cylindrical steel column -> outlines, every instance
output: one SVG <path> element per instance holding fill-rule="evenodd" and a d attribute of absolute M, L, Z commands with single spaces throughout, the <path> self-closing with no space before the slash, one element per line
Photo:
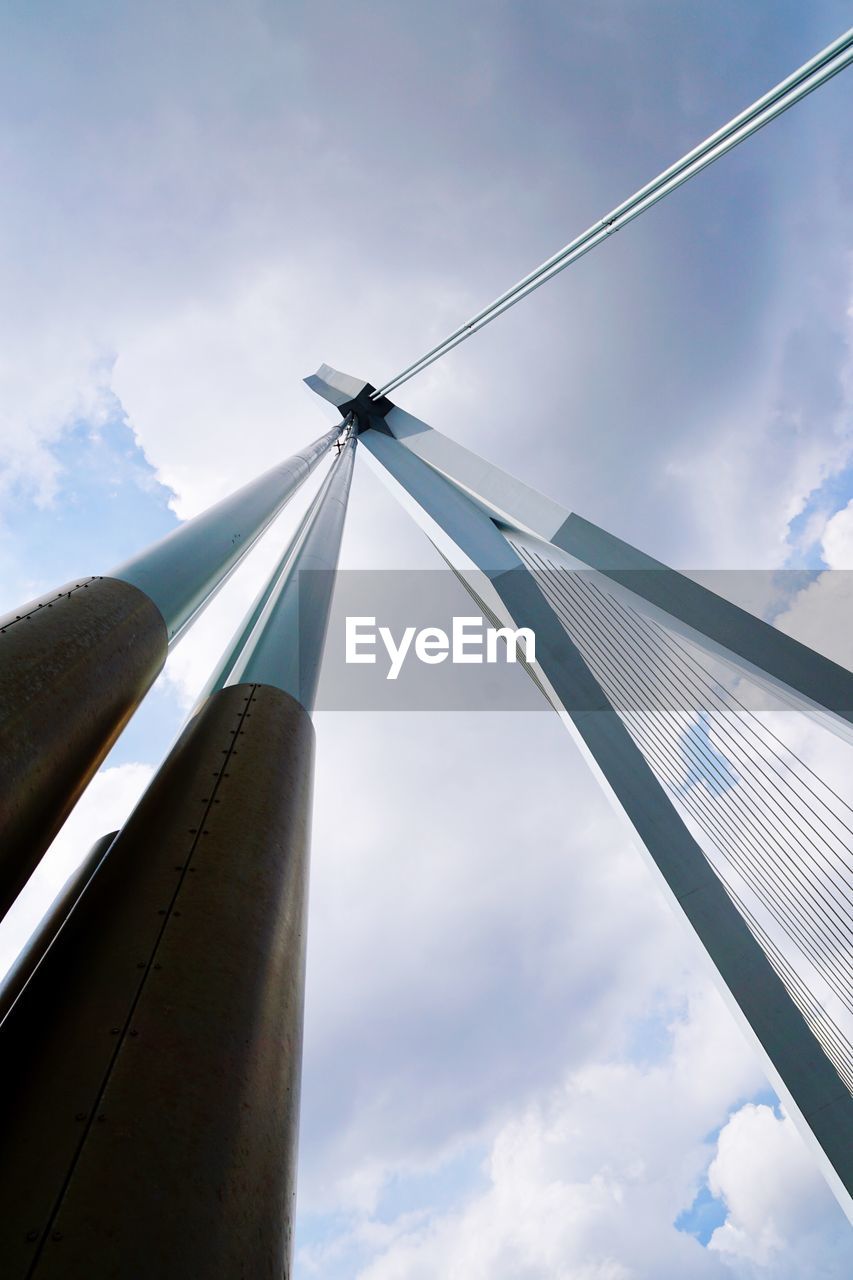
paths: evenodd
<path fill-rule="evenodd" d="M 311 711 L 314 706 L 338 559 L 355 459 L 356 439 L 355 434 L 349 436 L 316 501 L 314 513 L 303 536 L 270 595 L 254 629 L 234 654 L 230 671 L 223 682 L 254 681 L 272 684 L 289 692 Z"/>
<path fill-rule="evenodd" d="M 98 866 L 118 833 L 113 831 L 99 838 L 64 883 L 13 964 L 0 981 L 0 1024 L 2 1024 L 46 954 Z"/>
<path fill-rule="evenodd" d="M 162 667 L 167 653 L 166 627 L 156 606 L 137 587 L 108 578 L 91 578 L 71 584 L 0 620 L 0 916 L 5 914 L 84 789 Z"/>
<path fill-rule="evenodd" d="M 280 1277 L 289 1254 L 297 1131 L 313 729 L 307 712 L 288 695 L 268 687 L 240 684 L 217 693 L 189 724 L 0 1031 L 0 1243 L 4 1280 L 56 1277 L 65 1280 L 169 1280 Z"/>
<path fill-rule="evenodd" d="M 180 528 L 106 577 L 82 579 L 29 604 L 0 621 L 0 917 L 7 910 L 162 667 L 170 645 L 178 638 L 338 437 L 337 426 L 306 448 Z"/>
<path fill-rule="evenodd" d="M 270 601 L 290 575 L 291 566 L 310 531 L 316 527 L 319 510 L 326 501 L 326 496 L 332 487 L 340 493 L 341 481 L 340 467 L 336 465 L 330 471 L 315 498 L 309 506 L 292 537 L 218 663 L 199 698 L 199 706 L 212 693 L 225 685 L 237 660 L 247 645 Z M 322 637 L 309 631 L 310 642 L 318 651 L 322 650 Z M 351 440 L 351 415 L 341 428 L 346 432 L 345 441 Z M 347 471 L 346 492 L 348 492 L 352 469 L 348 463 Z M 283 637 L 283 644 L 287 648 L 289 638 Z M 297 690 L 290 689 L 294 696 L 298 696 Z M 283 687 L 280 681 L 276 681 L 277 687 Z M 337 562 L 337 551 L 334 560 L 335 566 Z M 299 633 L 305 634 L 304 626 Z"/>
<path fill-rule="evenodd" d="M 265 655 L 266 682 L 243 678 L 215 691 L 198 709 L 91 880 L 0 1030 L 0 1246 L 5 1280 L 186 1280 L 187 1274 L 203 1280 L 289 1276 L 298 1121 L 313 736 L 309 710 L 284 687 L 294 666 L 287 652 L 315 648 L 323 650 L 331 583 L 324 610 L 308 608 L 294 633 L 291 612 L 275 607 L 306 562 L 331 574 L 337 563 L 354 446 L 351 441 L 332 469 L 294 556 L 277 569 L 275 586 L 252 634 L 256 643 L 272 627 L 277 641 Z"/>
<path fill-rule="evenodd" d="M 136 586 L 152 599 L 166 621 L 170 647 L 223 584 L 234 568 L 336 441 L 342 429 L 338 424 L 302 450 L 182 525 L 111 572 L 111 576 Z"/>

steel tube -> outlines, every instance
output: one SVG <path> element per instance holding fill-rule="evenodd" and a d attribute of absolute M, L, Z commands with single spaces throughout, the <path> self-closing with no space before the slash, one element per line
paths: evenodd
<path fill-rule="evenodd" d="M 48 951 L 117 834 L 113 831 L 99 838 L 62 886 L 15 961 L 0 982 L 0 1025 L 3 1022 Z"/>
<path fill-rule="evenodd" d="M 380 386 L 371 396 L 377 400 L 399 387 L 543 284 L 679 186 L 844 69 L 853 61 L 853 33 L 850 29 L 681 158 L 545 261 L 418 359 Z"/>
<path fill-rule="evenodd" d="M 302 539 L 284 568 L 252 632 L 235 656 L 225 683 L 256 682 L 268 684 L 290 693 L 310 711 L 314 704 L 354 464 L 356 437 L 351 434 L 316 500 Z"/>
<path fill-rule="evenodd" d="M 0 621 L 0 916 L 4 915 L 162 667 L 170 647 L 202 609 L 339 436 L 341 427 L 334 427 L 307 447 L 119 567 L 108 577 L 82 579 L 30 603 Z"/>
<path fill-rule="evenodd" d="M 196 709 L 176 745 L 90 880 L 0 1029 L 0 1200 L 4 1205 L 0 1234 L 5 1280 L 103 1280 L 118 1275 L 183 1280 L 187 1273 L 207 1280 L 290 1275 L 300 1073 L 313 734 L 309 711 L 316 685 L 352 472 L 355 437 L 345 444 L 298 534 L 247 618 L 223 667 L 229 680 Z M 294 672 L 304 703 L 288 689 Z"/>
<path fill-rule="evenodd" d="M 276 564 L 207 683 L 199 699 L 200 704 L 214 692 L 225 685 L 231 672 L 247 645 L 270 600 L 277 590 L 290 563 L 294 558 L 315 518 L 327 491 L 332 472 L 305 512 L 294 534 Z M 333 471 L 339 459 L 333 465 Z"/>
<path fill-rule="evenodd" d="M 167 652 L 166 628 L 157 607 L 136 587 L 113 579 L 91 578 L 72 583 L 0 620 L 0 916 L 5 914 L 163 665 Z"/>
<path fill-rule="evenodd" d="M 181 526 L 156 543 L 112 570 L 110 576 L 130 583 L 146 593 L 160 611 L 166 623 L 170 647 L 231 574 L 237 564 L 280 511 L 340 435 L 340 426 L 335 426 L 307 447 Z"/>
<path fill-rule="evenodd" d="M 220 1280 L 289 1275 L 299 1096 L 313 730 L 307 711 L 281 690 L 249 684 L 221 689 L 191 720 L 0 1030 L 0 1243 L 4 1280 L 105 1280 L 109 1277 Z"/>

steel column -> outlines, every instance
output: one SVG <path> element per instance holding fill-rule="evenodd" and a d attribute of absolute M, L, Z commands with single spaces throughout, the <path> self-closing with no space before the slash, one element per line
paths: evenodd
<path fill-rule="evenodd" d="M 277 567 L 266 607 L 229 665 L 228 686 L 215 691 L 196 712 L 91 880 L 0 1030 L 0 1248 L 5 1280 L 144 1280 L 225 1280 L 290 1276 L 300 1073 L 313 732 L 309 713 L 324 637 L 355 447 L 351 440 L 330 471 L 295 554 Z M 307 609 L 292 611 L 298 577 L 305 568 L 320 569 L 321 592 L 309 592 Z M 284 687 L 298 668 L 293 656 L 313 649 L 316 657 L 300 680 L 304 703 Z M 263 684 L 250 675 L 263 666 Z"/>
<path fill-rule="evenodd" d="M 225 682 L 254 681 L 269 683 L 290 693 L 311 711 L 314 705 L 332 594 L 355 458 L 356 437 L 352 434 L 343 448 L 318 496 L 313 514 L 305 533 L 270 596 L 253 631 L 237 653 Z"/>
<path fill-rule="evenodd" d="M 118 833 L 113 831 L 99 838 L 62 886 L 14 962 L 0 982 L 0 1025 L 3 1022 L 40 964 L 83 891 Z"/>
<path fill-rule="evenodd" d="M 110 576 L 129 583 L 144 591 L 160 610 L 167 627 L 170 647 L 219 589 L 242 558 L 278 514 L 339 436 L 342 428 L 336 425 L 300 452 L 282 462 L 178 528 L 158 542 L 111 571 Z"/>
<path fill-rule="evenodd" d="M 354 464 L 355 438 L 349 434 L 339 456 L 274 569 L 209 680 L 202 698 L 238 678 L 268 682 L 291 693 L 311 711 L 313 707 L 332 590 Z"/>
<path fill-rule="evenodd" d="M 90 578 L 71 584 L 0 621 L 0 916 L 5 914 L 163 665 L 167 652 L 166 628 L 157 607 L 137 587 L 108 578 Z"/>
<path fill-rule="evenodd" d="M 710 865 L 525 565 L 489 516 L 466 495 L 389 435 L 370 428 L 359 439 L 382 465 L 406 499 L 426 517 L 429 531 L 438 530 L 457 566 L 461 557 L 481 572 L 477 589 L 497 615 L 515 627 L 530 627 L 536 635 L 536 672 L 617 812 L 624 819 L 679 918 L 688 924 L 733 1014 L 760 1055 L 770 1079 L 811 1148 L 847 1216 L 853 1218 L 853 1099 Z"/>
<path fill-rule="evenodd" d="M 597 571 L 636 610 L 671 629 L 812 716 L 849 741 L 853 741 L 853 673 L 812 650 L 766 622 L 552 501 L 386 399 L 368 425 L 388 434 L 401 445 L 470 496 L 474 503 L 505 528 L 532 536 L 567 553 L 583 568 Z M 315 375 L 310 384 L 326 399 L 332 399 L 334 383 L 345 376 L 327 369 L 324 378 Z"/>
<path fill-rule="evenodd" d="M 336 440 L 341 428 L 334 427 L 308 447 L 178 529 L 106 577 L 80 579 L 0 619 L 0 903 L 0 916 L 4 915 L 162 667 L 169 649 Z"/>
<path fill-rule="evenodd" d="M 307 711 L 286 694 L 269 687 L 238 685 L 219 692 L 191 721 L 0 1031 L 0 1243 L 4 1280 L 115 1277 L 130 1280 L 282 1276 L 289 1253 L 297 1128 L 313 731 Z"/>

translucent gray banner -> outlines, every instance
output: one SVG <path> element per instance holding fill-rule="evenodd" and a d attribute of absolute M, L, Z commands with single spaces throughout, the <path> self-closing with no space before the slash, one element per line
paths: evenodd
<path fill-rule="evenodd" d="M 316 707 L 320 710 L 530 711 L 551 709 L 536 667 L 536 626 L 516 634 L 481 574 L 449 571 L 345 571 L 337 574 Z M 786 705 L 777 692 L 729 662 L 719 643 L 700 645 L 695 634 L 648 603 L 648 569 L 632 584 L 631 573 L 623 571 L 615 583 L 594 570 L 572 570 L 556 564 L 533 576 L 550 613 L 560 622 L 566 645 L 577 649 L 613 704 L 625 712 L 675 711 L 690 720 L 716 692 L 740 698 L 754 710 L 776 710 Z M 853 575 L 837 571 L 695 571 L 685 576 L 720 598 L 772 623 L 835 662 L 847 667 L 853 660 Z M 300 575 L 300 594 L 317 591 L 321 571 L 306 570 Z"/>

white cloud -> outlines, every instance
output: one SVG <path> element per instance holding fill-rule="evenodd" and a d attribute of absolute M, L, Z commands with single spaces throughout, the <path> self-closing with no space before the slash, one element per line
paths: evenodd
<path fill-rule="evenodd" d="M 853 573 L 840 568 L 834 568 L 823 572 L 810 584 L 795 595 L 789 607 L 774 619 L 775 625 L 808 646 L 846 668 L 853 670 L 853 629 L 850 625 L 851 610 L 853 606 Z"/>
<path fill-rule="evenodd" d="M 303 1122 L 302 1208 L 324 1209 L 346 1200 L 366 1169 L 387 1170 L 399 1161 L 430 1162 L 491 1126 L 504 1109 L 557 1081 L 568 1063 L 617 1049 L 633 1020 L 645 1017 L 660 991 L 689 961 L 681 931 L 555 718 L 546 713 L 370 716 L 324 713 L 318 716 L 318 763 L 309 947 Z M 340 787 L 359 760 L 359 787 Z"/>
<path fill-rule="evenodd" d="M 819 541 L 823 560 L 828 567 L 803 589 L 797 592 L 784 612 L 774 619 L 775 625 L 839 664 L 853 671 L 853 630 L 849 624 L 853 606 L 853 498 L 847 504 L 827 519 L 825 512 L 820 519 L 816 517 L 812 537 Z"/>
<path fill-rule="evenodd" d="M 839 1280 L 849 1277 L 853 1256 L 849 1227 L 838 1206 L 832 1200 L 814 1162 L 788 1117 L 764 1105 L 745 1105 L 730 1118 L 718 1137 L 716 1154 L 707 1175 L 711 1191 L 725 1201 L 728 1213 L 725 1223 L 714 1231 L 709 1247 L 726 1260 L 737 1274 L 747 1277 L 773 1276 L 773 1280 L 798 1280 L 805 1276 Z"/>
<path fill-rule="evenodd" d="M 0 495 L 14 486 L 31 491 L 37 504 L 48 504 L 56 493 L 59 468 L 50 446 L 58 440 L 66 426 L 79 418 L 97 424 L 103 414 L 103 395 L 109 381 L 109 370 L 105 368 L 101 354 L 83 337 L 65 332 L 57 325 L 47 325 L 35 334 L 14 323 L 3 328 L 3 348 L 0 357 Z"/>
<path fill-rule="evenodd" d="M 853 569 L 853 498 L 846 506 L 834 514 L 827 523 L 822 536 L 823 558 L 830 569 L 846 570 Z"/>
<path fill-rule="evenodd" d="M 625 1059 L 588 1064 L 496 1126 L 483 1161 L 486 1188 L 469 1193 L 449 1211 L 429 1211 L 378 1221 L 364 1207 L 335 1239 L 304 1248 L 297 1257 L 301 1275 L 323 1275 L 332 1261 L 364 1280 L 516 1280 L 721 1280 L 733 1274 L 754 1280 L 839 1280 L 849 1272 L 849 1228 L 792 1124 L 765 1105 L 746 1104 L 725 1119 L 733 1101 L 759 1085 L 757 1073 L 717 994 L 695 986 L 683 1014 L 671 1023 L 671 1040 L 660 1062 L 643 1067 Z M 727 1216 L 707 1248 L 673 1224 L 707 1179 L 713 1194 L 723 1200 Z M 723 1124 L 715 1143 L 706 1136 Z"/>
<path fill-rule="evenodd" d="M 694 986 L 687 1009 L 671 1023 L 671 1040 L 660 1062 L 643 1067 L 624 1059 L 594 1062 L 574 1072 L 496 1126 L 483 1167 L 488 1185 L 448 1212 L 433 1213 L 425 1220 L 396 1220 L 386 1226 L 386 1239 L 373 1240 L 372 1259 L 358 1272 L 359 1280 L 429 1280 L 438 1274 L 452 1280 L 582 1280 L 719 1280 L 728 1273 L 693 1237 L 674 1228 L 675 1217 L 692 1203 L 711 1153 L 704 1136 L 723 1121 L 732 1099 L 754 1090 L 759 1078 L 717 995 Z M 306 1275 L 322 1273 L 323 1249 L 306 1249 L 299 1259 Z M 351 1244 L 365 1244 L 365 1218 L 351 1228 Z M 710 1070 L 708 1044 L 716 1046 Z"/>
<path fill-rule="evenodd" d="M 719 121 L 724 97 L 735 109 L 800 47 L 767 4 L 735 37 L 723 12 L 707 17 L 700 58 L 670 19 L 578 18 L 564 6 L 542 6 L 540 25 L 490 7 L 290 6 L 119 6 L 83 25 L 70 10 L 5 43 L 3 151 L 9 197 L 3 204 L 4 284 L 21 301 L 0 325 L 7 361 L 3 462 L 48 501 L 58 480 L 50 446 L 74 412 L 89 412 L 109 377 L 146 452 L 187 515 L 319 433 L 326 421 L 299 380 L 322 360 L 377 379 L 401 366 Z M 370 1213 L 391 1169 L 433 1165 L 467 1140 L 490 1148 L 492 1189 L 480 1204 L 425 1227 L 418 1217 L 401 1221 L 382 1265 L 388 1275 L 445 1274 L 458 1257 L 520 1279 L 525 1273 L 590 1280 L 718 1274 L 722 1263 L 670 1228 L 708 1156 L 700 1139 L 757 1075 L 728 1023 L 703 1012 L 679 1025 L 675 1041 L 690 1070 L 644 1069 L 623 1059 L 627 1029 L 660 1003 L 683 1001 L 688 952 L 560 731 L 548 718 L 320 718 L 300 1197 L 303 1205 Z M 836 196 L 831 164 L 840 126 L 835 85 L 751 147 L 748 162 L 727 161 L 399 393 L 401 403 L 583 513 L 674 562 L 780 563 L 789 518 L 849 451 L 842 406 L 812 393 L 836 385 L 846 357 L 828 340 L 842 291 L 838 226 L 800 234 Z M 169 677 L 188 703 L 230 635 L 273 553 L 270 541 L 169 659 Z M 371 480 L 358 478 L 345 557 L 364 566 L 420 554 L 405 520 L 394 522 Z M 116 787 L 113 818 L 95 782 L 73 856 L 120 818 L 145 776 L 142 765 L 105 773 Z M 830 358 L 827 372 L 812 349 L 791 361 L 791 335 L 812 325 Z M 488 1256 L 489 1231 L 507 1253 Z"/>

